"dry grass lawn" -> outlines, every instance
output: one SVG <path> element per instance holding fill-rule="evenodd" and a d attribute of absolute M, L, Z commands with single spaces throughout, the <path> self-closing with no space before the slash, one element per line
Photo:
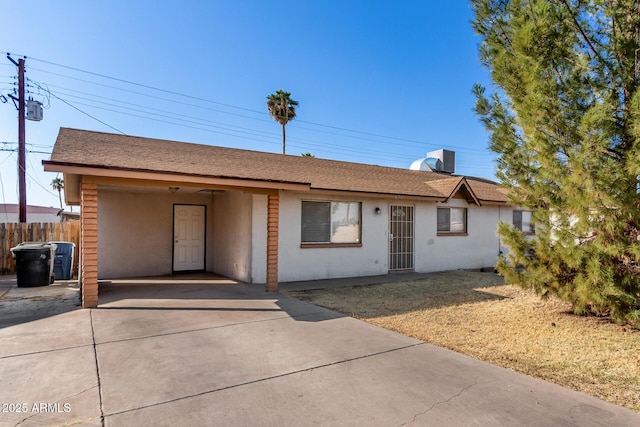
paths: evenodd
<path fill-rule="evenodd" d="M 496 274 L 464 271 L 437 273 L 433 278 L 416 281 L 302 292 L 288 292 L 289 295 L 354 317 L 370 323 L 504 367 L 558 384 L 640 412 L 640 330 L 613 324 L 604 319 L 576 316 L 570 313 L 570 306 L 556 299 L 542 300 L 533 293 L 504 283 L 502 278 Z"/>

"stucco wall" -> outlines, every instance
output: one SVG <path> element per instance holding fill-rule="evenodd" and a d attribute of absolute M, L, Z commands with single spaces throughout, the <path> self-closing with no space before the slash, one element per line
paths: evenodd
<path fill-rule="evenodd" d="M 457 269 L 489 267 L 495 265 L 500 248 L 500 243 L 496 233 L 500 212 L 498 206 L 483 206 L 469 205 L 463 200 L 453 199 L 448 203 L 416 203 L 416 271 L 421 272 L 439 271 Z M 467 208 L 467 236 L 455 236 L 437 235 L 437 207 L 460 207 Z"/>
<path fill-rule="evenodd" d="M 207 229 L 206 269 L 211 272 L 213 254 L 211 218 L 212 204 L 210 195 L 191 194 L 187 195 L 150 192 L 128 192 L 108 190 L 98 188 L 98 230 L 99 278 L 103 279 L 171 274 L 173 254 L 173 204 L 197 204 L 206 206 L 207 216 Z"/>
<path fill-rule="evenodd" d="M 214 247 L 213 264 L 213 271 L 234 279 L 246 282 L 255 282 L 251 276 L 252 234 L 252 195 L 234 191 L 226 191 L 222 193 L 216 193 L 214 197 L 213 216 L 213 239 L 212 243 Z M 264 228 L 266 233 L 266 224 Z"/>
<path fill-rule="evenodd" d="M 267 236 L 267 195 L 252 195 L 252 232 L 251 279 L 252 283 L 258 283 L 262 284 L 266 283 L 266 258 Z M 289 230 L 283 230 L 280 225 L 280 236 Z"/>
<path fill-rule="evenodd" d="M 510 206 L 499 206 L 500 216 L 500 220 L 508 224 L 513 224 L 513 212 L 514 208 Z M 500 250 L 505 256 L 509 252 L 509 248 L 504 245 L 501 238 L 500 241 Z M 497 232 L 497 224 L 496 226 L 496 234 Z"/>
<path fill-rule="evenodd" d="M 508 223 L 512 222 L 512 208 L 508 207 L 467 205 L 464 200 L 454 199 L 445 205 L 437 203 L 341 196 L 320 196 L 307 193 L 280 192 L 279 249 L 279 282 L 386 274 L 389 267 L 389 206 L 394 204 L 415 206 L 415 271 L 424 272 L 463 268 L 480 268 L 494 265 L 501 247 L 496 231 L 499 218 Z M 98 204 L 99 232 L 99 275 L 100 279 L 170 274 L 172 266 L 173 216 L 173 204 L 199 204 L 207 206 L 207 231 L 206 270 L 251 283 L 266 283 L 266 196 L 230 191 L 208 195 L 189 195 L 99 190 Z M 301 200 L 353 201 L 362 203 L 362 246 L 339 248 L 301 248 Z M 468 236 L 437 236 L 437 206 L 459 206 L 468 208 Z M 381 214 L 375 214 L 375 207 L 380 207 Z"/>
<path fill-rule="evenodd" d="M 387 274 L 389 266 L 389 205 L 409 205 L 415 207 L 415 272 L 429 272 L 453 269 L 490 267 L 496 263 L 500 247 L 500 242 L 496 233 L 499 218 L 511 222 L 511 209 L 506 207 L 469 205 L 463 200 L 453 199 L 447 204 L 419 201 L 408 201 L 385 199 L 367 199 L 356 197 L 323 197 L 285 192 L 280 196 L 279 278 L 281 282 L 302 280 Z M 362 201 L 362 248 L 301 248 L 301 200 Z M 468 208 L 468 236 L 437 236 L 437 209 L 438 207 L 455 206 Z M 381 214 L 374 213 L 376 207 L 381 208 Z M 256 265 L 254 270 L 265 269 L 260 265 Z"/>
<path fill-rule="evenodd" d="M 386 274 L 388 269 L 388 243 L 386 206 L 380 202 L 373 200 L 365 200 L 355 197 L 321 197 L 304 194 L 281 193 L 280 200 L 279 271 L 279 281 L 283 282 L 290 281 Z M 362 247 L 336 248 L 301 248 L 301 200 L 362 201 Z M 379 215 L 374 214 L 375 207 L 380 207 L 383 213 Z"/>

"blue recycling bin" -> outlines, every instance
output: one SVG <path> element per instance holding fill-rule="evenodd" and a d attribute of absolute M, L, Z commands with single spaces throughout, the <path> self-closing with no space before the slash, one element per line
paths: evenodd
<path fill-rule="evenodd" d="M 74 250 L 75 244 L 71 242 L 49 242 L 56 245 L 56 249 L 53 267 L 53 269 L 55 280 L 70 280 L 73 275 L 72 267 L 73 269 Z"/>

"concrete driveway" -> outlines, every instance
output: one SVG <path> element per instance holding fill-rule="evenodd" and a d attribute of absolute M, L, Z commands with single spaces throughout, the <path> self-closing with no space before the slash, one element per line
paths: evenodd
<path fill-rule="evenodd" d="M 640 415 L 609 403 L 397 334 L 279 294 L 265 293 L 262 286 L 188 281 L 163 283 L 155 280 L 101 285 L 100 308 L 88 310 L 74 310 L 31 321 L 16 320 L 0 328 L 0 426 L 60 425 L 159 426 L 236 425 L 242 426 L 361 425 L 374 426 L 431 425 L 640 426 Z"/>

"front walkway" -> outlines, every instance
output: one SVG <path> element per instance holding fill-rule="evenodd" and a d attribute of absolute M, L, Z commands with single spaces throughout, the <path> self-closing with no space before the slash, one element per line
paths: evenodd
<path fill-rule="evenodd" d="M 179 426 L 202 425 L 323 425 L 382 426 L 421 425 L 546 426 L 569 425 L 640 426 L 640 414 L 561 387 L 528 377 L 275 293 L 266 293 L 263 286 L 242 284 L 164 283 L 152 282 L 126 285 L 107 284 L 98 309 L 77 310 L 0 329 L 0 403 L 15 404 L 0 414 L 0 426 L 63 425 L 126 426 L 130 425 Z"/>
<path fill-rule="evenodd" d="M 424 273 L 408 272 L 406 273 L 398 273 L 382 275 L 370 276 L 349 277 L 345 278 L 327 279 L 302 281 L 288 282 L 281 282 L 278 287 L 280 291 L 303 291 L 350 286 L 363 286 L 387 283 L 410 281 L 423 279 L 433 277 L 436 273 Z"/>

